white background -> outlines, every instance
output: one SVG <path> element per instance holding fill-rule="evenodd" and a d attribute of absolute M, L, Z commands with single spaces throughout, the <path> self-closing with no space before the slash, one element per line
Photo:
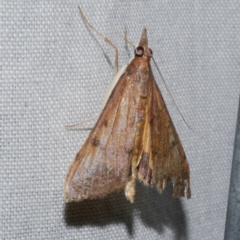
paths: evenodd
<path fill-rule="evenodd" d="M 2 0 L 2 43 L 1 53 L 2 59 L 1 94 L 1 160 L 0 164 L 1 210 L 1 223 L 2 239 L 212 239 L 223 239 L 227 206 L 230 175 L 240 83 L 240 4 L 236 1 L 161 1 L 157 0 L 141 1 L 53 1 L 12 1 Z M 153 66 L 155 78 L 161 90 L 185 150 L 190 165 L 192 196 L 191 200 L 171 198 L 172 189 L 170 185 L 161 195 L 153 188 L 147 188 L 138 183 L 135 203 L 131 204 L 125 198 L 123 192 L 113 194 L 102 200 L 87 201 L 76 204 L 65 204 L 63 197 L 63 185 L 68 167 L 96 121 L 89 122 L 77 130 L 66 130 L 63 125 L 81 121 L 97 113 L 106 90 L 113 76 L 114 51 L 86 26 L 78 12 L 77 5 L 80 5 L 90 22 L 119 48 L 119 58 L 120 66 L 124 65 L 133 55 L 131 47 L 125 45 L 123 38 L 123 29 L 127 25 L 130 41 L 137 43 L 144 25 L 148 28 L 149 45 L 179 108 L 187 121 L 197 134 L 193 133 L 185 124 L 164 87 L 158 74 Z"/>

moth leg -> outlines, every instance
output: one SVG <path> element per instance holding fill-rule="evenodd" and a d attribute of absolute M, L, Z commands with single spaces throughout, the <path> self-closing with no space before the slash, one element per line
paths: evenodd
<path fill-rule="evenodd" d="M 91 25 L 85 16 L 83 12 L 79 6 L 78 7 L 79 11 L 83 19 L 90 28 L 94 31 L 101 37 L 102 37 L 105 42 L 109 44 L 113 49 L 114 47 L 115 54 L 114 71 L 115 74 L 113 75 L 116 75 L 118 71 L 118 50 L 116 46 L 107 38 L 95 28 Z"/>
<path fill-rule="evenodd" d="M 71 128 L 82 125 L 83 124 L 90 121 L 95 118 L 99 116 L 100 114 L 99 112 L 98 114 L 91 117 L 83 121 L 77 123 L 66 125 L 64 126 L 67 128 Z"/>
<path fill-rule="evenodd" d="M 135 194 L 136 190 L 135 192 L 136 182 L 137 174 L 135 170 L 134 173 L 129 177 L 128 181 L 125 186 L 125 195 L 128 200 L 132 203 L 134 202 Z"/>
<path fill-rule="evenodd" d="M 127 36 L 127 27 L 125 27 L 124 32 L 124 39 L 127 44 L 129 44 L 134 50 L 136 48 L 134 44 L 131 42 L 129 40 Z"/>

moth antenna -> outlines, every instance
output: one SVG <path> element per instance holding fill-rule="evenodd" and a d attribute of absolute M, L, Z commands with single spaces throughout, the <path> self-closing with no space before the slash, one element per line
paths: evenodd
<path fill-rule="evenodd" d="M 198 135 L 190 126 L 185 119 L 183 115 L 177 105 L 168 87 L 167 86 L 167 85 L 160 70 L 157 65 L 154 58 L 152 57 L 154 64 L 155 65 L 160 76 L 164 84 L 165 88 L 166 88 L 168 93 L 172 99 L 176 108 L 180 114 L 183 120 L 187 126 L 192 132 L 198 136 Z"/>
<path fill-rule="evenodd" d="M 80 7 L 79 5 L 78 7 L 79 11 L 82 17 L 85 22 L 89 27 L 90 28 L 94 31 L 107 43 L 113 48 L 114 48 L 115 52 L 115 59 L 114 66 L 114 70 L 115 76 L 118 71 L 118 50 L 116 46 L 107 38 L 94 27 L 90 23 L 87 19 Z"/>
<path fill-rule="evenodd" d="M 65 125 L 66 128 L 70 128 L 78 126 L 83 124 L 99 116 L 101 114 L 96 114 L 98 115 L 95 115 L 81 122 L 73 124 L 67 125 Z"/>
<path fill-rule="evenodd" d="M 129 44 L 134 50 L 136 48 L 134 44 L 131 42 L 129 40 L 127 36 L 127 27 L 125 27 L 124 30 L 124 39 L 126 44 Z"/>

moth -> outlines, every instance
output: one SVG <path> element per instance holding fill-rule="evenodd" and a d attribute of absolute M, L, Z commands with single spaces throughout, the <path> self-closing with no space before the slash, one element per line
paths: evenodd
<path fill-rule="evenodd" d="M 189 167 L 184 150 L 170 116 L 162 96 L 153 75 L 150 63 L 153 54 L 148 45 L 147 31 L 145 27 L 142 32 L 138 46 L 134 49 L 134 56 L 132 60 L 116 74 L 115 81 L 110 94 L 95 126 L 75 158 L 70 167 L 65 181 L 64 192 L 65 201 L 69 202 L 73 201 L 77 202 L 87 199 L 91 199 L 102 198 L 111 193 L 124 188 L 126 198 L 131 202 L 134 202 L 136 181 L 139 180 L 147 186 L 155 186 L 161 193 L 169 181 L 173 183 L 173 196 L 190 198 L 191 194 L 190 187 L 190 174 Z M 116 49 L 114 45 L 91 25 L 83 14 L 82 10 L 79 8 L 81 14 L 86 23 Z M 134 45 L 125 39 L 132 46 Z"/>

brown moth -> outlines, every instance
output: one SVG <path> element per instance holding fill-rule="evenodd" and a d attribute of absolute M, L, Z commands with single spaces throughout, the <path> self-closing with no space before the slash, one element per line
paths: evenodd
<path fill-rule="evenodd" d="M 134 202 L 136 179 L 140 180 L 147 186 L 155 186 L 160 192 L 164 189 L 168 182 L 173 182 L 173 196 L 190 198 L 191 194 L 190 187 L 190 175 L 189 166 L 183 148 L 159 89 L 155 81 L 151 68 L 150 61 L 152 57 L 152 52 L 148 45 L 147 31 L 144 27 L 139 43 L 134 52 L 134 57 L 131 61 L 122 71 L 115 86 L 112 91 L 98 120 L 84 144 L 77 154 L 71 165 L 65 181 L 64 191 L 64 195 L 66 202 L 76 201 L 81 201 L 85 199 L 91 199 L 102 198 L 111 193 L 124 188 L 126 197 L 130 202 Z M 82 12 L 79 7 L 81 15 L 85 18 Z M 92 26 L 84 19 L 91 28 Z"/>

